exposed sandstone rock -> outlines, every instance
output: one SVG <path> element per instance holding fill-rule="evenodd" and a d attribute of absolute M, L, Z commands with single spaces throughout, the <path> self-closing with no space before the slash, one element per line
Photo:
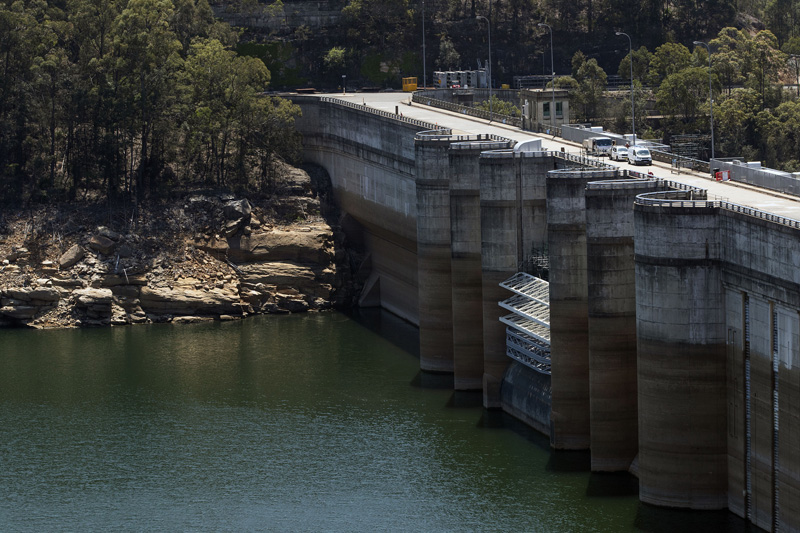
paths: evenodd
<path fill-rule="evenodd" d="M 75 290 L 72 295 L 77 298 L 76 307 L 82 310 L 85 314 L 84 325 L 97 326 L 102 326 L 109 325 L 112 321 L 113 310 L 112 309 L 113 295 L 111 290 L 107 289 L 86 288 Z"/>
<path fill-rule="evenodd" d="M 97 234 L 107 238 L 114 241 L 119 241 L 121 237 L 119 233 L 116 232 L 105 226 L 101 226 L 97 228 Z"/>
<path fill-rule="evenodd" d="M 178 288 L 160 287 L 142 287 L 140 294 L 140 304 L 143 310 L 149 314 L 199 315 L 240 314 L 241 310 L 239 302 L 238 293 L 229 289 L 212 289 L 207 291 L 197 290 L 192 287 L 184 285 Z"/>
<path fill-rule="evenodd" d="M 306 227 L 307 231 L 274 229 L 269 231 L 254 233 L 230 239 L 228 243 L 230 247 L 228 255 L 232 261 L 239 263 L 245 263 L 257 261 L 289 261 L 297 263 L 328 264 L 333 260 L 333 236 L 331 227 L 318 225 Z"/>
<path fill-rule="evenodd" d="M 309 266 L 291 263 L 277 262 L 263 262 L 240 265 L 240 278 L 243 283 L 254 288 L 259 284 L 263 286 L 273 285 L 277 290 L 293 288 L 305 292 L 312 292 L 317 285 L 315 273 Z"/>
<path fill-rule="evenodd" d="M 6 305 L 0 308 L 0 315 L 1 315 L 14 320 L 30 320 L 39 312 L 40 308 L 36 306 L 20 304 L 21 305 Z"/>
<path fill-rule="evenodd" d="M 172 319 L 172 324 L 181 324 L 207 322 L 215 320 L 213 317 L 203 316 L 178 316 Z"/>
<path fill-rule="evenodd" d="M 29 256 L 29 249 L 22 247 L 18 247 L 13 250 L 6 258 L 9 262 L 13 263 L 26 258 Z"/>
<path fill-rule="evenodd" d="M 113 295 L 112 291 L 108 289 L 87 288 L 73 291 L 73 295 L 77 297 L 78 303 L 82 306 L 90 306 L 94 305 L 103 306 L 111 306 Z"/>
<path fill-rule="evenodd" d="M 11 298 L 27 302 L 34 302 L 34 305 L 45 305 L 50 304 L 59 300 L 60 294 L 58 290 L 54 288 L 50 288 L 46 287 L 42 288 L 36 288 L 25 287 L 21 288 L 10 288 L 3 292 Z"/>
<path fill-rule="evenodd" d="M 100 253 L 105 255 L 109 255 L 112 253 L 116 243 L 112 240 L 102 235 L 93 235 L 88 244 L 88 247 Z"/>
<path fill-rule="evenodd" d="M 189 198 L 183 205 L 140 215 L 131 234 L 100 225 L 99 217 L 73 215 L 61 237 L 76 242 L 61 255 L 62 240 L 40 239 L 35 242 L 36 258 L 25 248 L 24 224 L 16 223 L 17 233 L 0 239 L 0 286 L 13 288 L 0 293 L 0 326 L 27 324 L 32 327 L 51 327 L 101 325 L 122 325 L 146 322 L 192 322 L 198 316 L 232 320 L 254 313 L 288 313 L 331 307 L 334 283 L 339 285 L 335 261 L 345 261 L 344 253 L 335 254 L 333 231 L 319 216 L 319 201 L 309 195 L 311 183 L 306 173 L 299 171 L 291 179 L 280 181 L 278 196 L 260 199 L 258 205 L 223 194 Z M 63 278 L 56 277 L 55 266 L 61 268 Z M 297 220 L 307 220 L 306 225 L 298 225 Z"/>
<path fill-rule="evenodd" d="M 147 284 L 147 278 L 142 274 L 119 275 L 117 274 L 106 274 L 99 279 L 100 283 L 98 284 L 102 287 L 115 287 L 121 285 L 137 285 L 142 286 Z"/>
<path fill-rule="evenodd" d="M 224 216 L 229 220 L 236 220 L 247 219 L 248 223 L 252 212 L 252 208 L 248 200 L 244 199 L 240 200 L 228 201 L 223 207 Z"/>

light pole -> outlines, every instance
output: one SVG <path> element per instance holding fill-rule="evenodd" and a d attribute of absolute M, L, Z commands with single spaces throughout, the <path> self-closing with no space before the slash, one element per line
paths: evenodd
<path fill-rule="evenodd" d="M 555 73 L 553 59 L 553 34 L 552 27 L 545 23 L 539 23 L 538 26 L 541 27 L 547 27 L 550 33 L 551 62 L 552 78 L 551 84 L 552 88 L 552 107 L 550 111 L 551 119 L 551 133 L 555 135 Z"/>
<path fill-rule="evenodd" d="M 488 52 L 489 56 L 488 60 L 487 83 L 489 91 L 490 115 L 490 121 L 491 123 L 493 110 L 492 97 L 491 58 L 491 40 L 490 23 L 488 18 L 477 14 L 476 19 L 482 19 L 487 22 L 488 40 Z"/>
<path fill-rule="evenodd" d="M 694 45 L 696 46 L 700 45 L 705 47 L 708 51 L 709 85 L 710 116 L 711 145 L 711 160 L 715 159 L 714 140 L 714 132 L 713 109 L 713 96 L 712 89 L 711 66 L 711 52 L 707 43 L 700 41 L 694 41 Z"/>
<path fill-rule="evenodd" d="M 342 77 L 342 83 L 343 95 L 346 95 L 346 74 L 343 74 Z"/>
<path fill-rule="evenodd" d="M 422 89 L 425 90 L 426 72 L 426 56 L 425 33 L 425 0 L 422 0 L 422 37 L 423 59 L 423 78 Z"/>
<path fill-rule="evenodd" d="M 634 146 L 636 143 L 635 124 L 635 113 L 634 94 L 633 71 L 633 61 L 632 42 L 631 38 L 627 33 L 621 32 L 616 32 L 617 36 L 623 35 L 627 37 L 629 41 L 630 59 L 630 82 L 632 117 L 632 141 L 631 146 Z"/>

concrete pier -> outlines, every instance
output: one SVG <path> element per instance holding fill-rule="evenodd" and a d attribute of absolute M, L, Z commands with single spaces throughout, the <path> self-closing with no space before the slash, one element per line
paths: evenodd
<path fill-rule="evenodd" d="M 697 509 L 721 509 L 727 506 L 726 391 L 725 340 L 722 289 L 720 275 L 719 219 L 717 209 L 703 206 L 674 208 L 669 205 L 643 205 L 638 202 L 635 206 L 636 305 L 638 350 L 639 460 L 640 500 L 656 505 Z"/>
<path fill-rule="evenodd" d="M 590 421 L 587 266 L 585 189 L 588 182 L 616 178 L 616 170 L 560 170 L 549 172 L 547 179 L 547 239 L 550 258 L 550 300 L 552 379 L 551 445 L 557 449 L 588 449 L 590 445 Z"/>
<path fill-rule="evenodd" d="M 638 426 L 636 352 L 636 319 L 633 205 L 635 197 L 640 194 L 660 190 L 659 181 L 626 179 L 622 180 L 590 182 L 586 189 L 586 233 L 587 255 L 589 374 L 590 408 L 590 442 L 592 471 L 627 471 L 638 452 Z"/>
<path fill-rule="evenodd" d="M 432 134 L 419 134 L 415 140 L 416 176 L 418 277 L 420 348 L 420 366 L 422 370 L 436 372 L 453 372 L 453 332 L 450 217 L 450 172 L 448 152 L 453 139 L 449 136 Z"/>
<path fill-rule="evenodd" d="M 498 285 L 520 269 L 524 265 L 533 249 L 545 249 L 546 221 L 544 200 L 546 172 L 554 167 L 552 157 L 543 153 L 504 152 L 483 152 L 480 157 L 481 253 L 482 279 L 484 358 L 484 374 L 483 378 L 484 406 L 488 408 L 501 408 L 500 389 L 504 374 L 510 361 L 505 352 L 505 326 L 499 322 L 502 311 L 497 303 L 507 297 L 507 292 Z"/>
<path fill-rule="evenodd" d="M 508 142 L 476 141 L 452 143 L 449 154 L 450 182 L 451 271 L 452 275 L 452 308 L 453 324 L 459 324 L 453 331 L 454 375 L 454 386 L 456 390 L 481 390 L 483 386 L 484 362 L 481 253 L 480 173 L 479 156 L 482 151 L 510 148 Z"/>

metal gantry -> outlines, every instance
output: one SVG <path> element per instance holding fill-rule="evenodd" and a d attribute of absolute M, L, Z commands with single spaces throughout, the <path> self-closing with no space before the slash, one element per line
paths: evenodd
<path fill-rule="evenodd" d="M 523 272 L 520 272 L 498 285 L 514 293 L 511 297 L 499 303 L 500 307 L 512 312 L 499 320 L 506 325 L 506 352 L 508 356 L 540 373 L 550 375 L 550 321 L 549 298 L 549 282 Z"/>

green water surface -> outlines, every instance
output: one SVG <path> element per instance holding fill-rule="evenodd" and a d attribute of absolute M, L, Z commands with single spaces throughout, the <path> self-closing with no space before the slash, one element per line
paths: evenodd
<path fill-rule="evenodd" d="M 639 504 L 634 477 L 589 474 L 587 453 L 551 453 L 546 439 L 504 416 L 481 409 L 479 394 L 454 394 L 448 378 L 419 374 L 415 329 L 386 313 L 354 317 L 330 313 L 252 318 L 237 322 L 190 325 L 161 325 L 62 331 L 0 330 L 0 531 L 610 531 L 682 531 L 743 530 L 743 523 L 728 513 L 690 513 L 661 510 Z"/>

